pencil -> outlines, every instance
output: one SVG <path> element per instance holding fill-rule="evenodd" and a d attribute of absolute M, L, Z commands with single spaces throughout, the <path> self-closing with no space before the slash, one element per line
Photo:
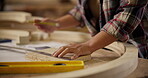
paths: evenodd
<path fill-rule="evenodd" d="M 40 22 L 37 24 L 47 25 L 59 27 L 59 23 L 47 22 Z M 28 21 L 28 23 L 36 23 L 33 21 Z"/>

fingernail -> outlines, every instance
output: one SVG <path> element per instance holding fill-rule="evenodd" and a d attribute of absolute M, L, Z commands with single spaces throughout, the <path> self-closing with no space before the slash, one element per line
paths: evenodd
<path fill-rule="evenodd" d="M 55 53 L 53 56 L 56 57 Z"/>

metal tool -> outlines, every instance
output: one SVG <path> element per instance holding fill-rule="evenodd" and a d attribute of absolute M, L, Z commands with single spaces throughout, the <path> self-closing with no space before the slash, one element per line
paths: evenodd
<path fill-rule="evenodd" d="M 53 56 L 50 54 L 45 52 L 34 50 L 24 48 L 16 47 L 8 46 L 4 45 L 0 45 L 0 47 L 9 48 L 21 50 L 33 52 L 44 55 L 48 56 L 53 57 Z M 58 59 L 71 60 L 70 58 L 69 58 L 59 58 Z M 58 57 L 54 57 L 55 58 L 56 58 Z"/>

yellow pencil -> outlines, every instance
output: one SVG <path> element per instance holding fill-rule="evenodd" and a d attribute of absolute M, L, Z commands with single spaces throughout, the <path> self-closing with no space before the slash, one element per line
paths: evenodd
<path fill-rule="evenodd" d="M 39 22 L 41 23 L 37 23 L 40 24 L 47 25 L 54 26 L 58 27 L 59 25 L 59 23 L 47 22 Z M 36 23 L 33 21 L 28 21 L 28 23 Z"/>

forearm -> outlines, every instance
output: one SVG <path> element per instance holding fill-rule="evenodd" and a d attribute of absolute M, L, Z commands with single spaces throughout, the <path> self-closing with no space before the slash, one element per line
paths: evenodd
<path fill-rule="evenodd" d="M 60 25 L 58 28 L 59 29 L 65 29 L 66 28 L 78 26 L 80 23 L 80 22 L 76 20 L 73 16 L 69 15 L 66 15 L 60 18 L 56 19 L 56 21 L 58 21 Z"/>
<path fill-rule="evenodd" d="M 93 52 L 106 46 L 117 40 L 116 38 L 109 34 L 103 31 L 100 32 L 91 39 L 85 43 L 90 47 L 90 51 Z"/>

